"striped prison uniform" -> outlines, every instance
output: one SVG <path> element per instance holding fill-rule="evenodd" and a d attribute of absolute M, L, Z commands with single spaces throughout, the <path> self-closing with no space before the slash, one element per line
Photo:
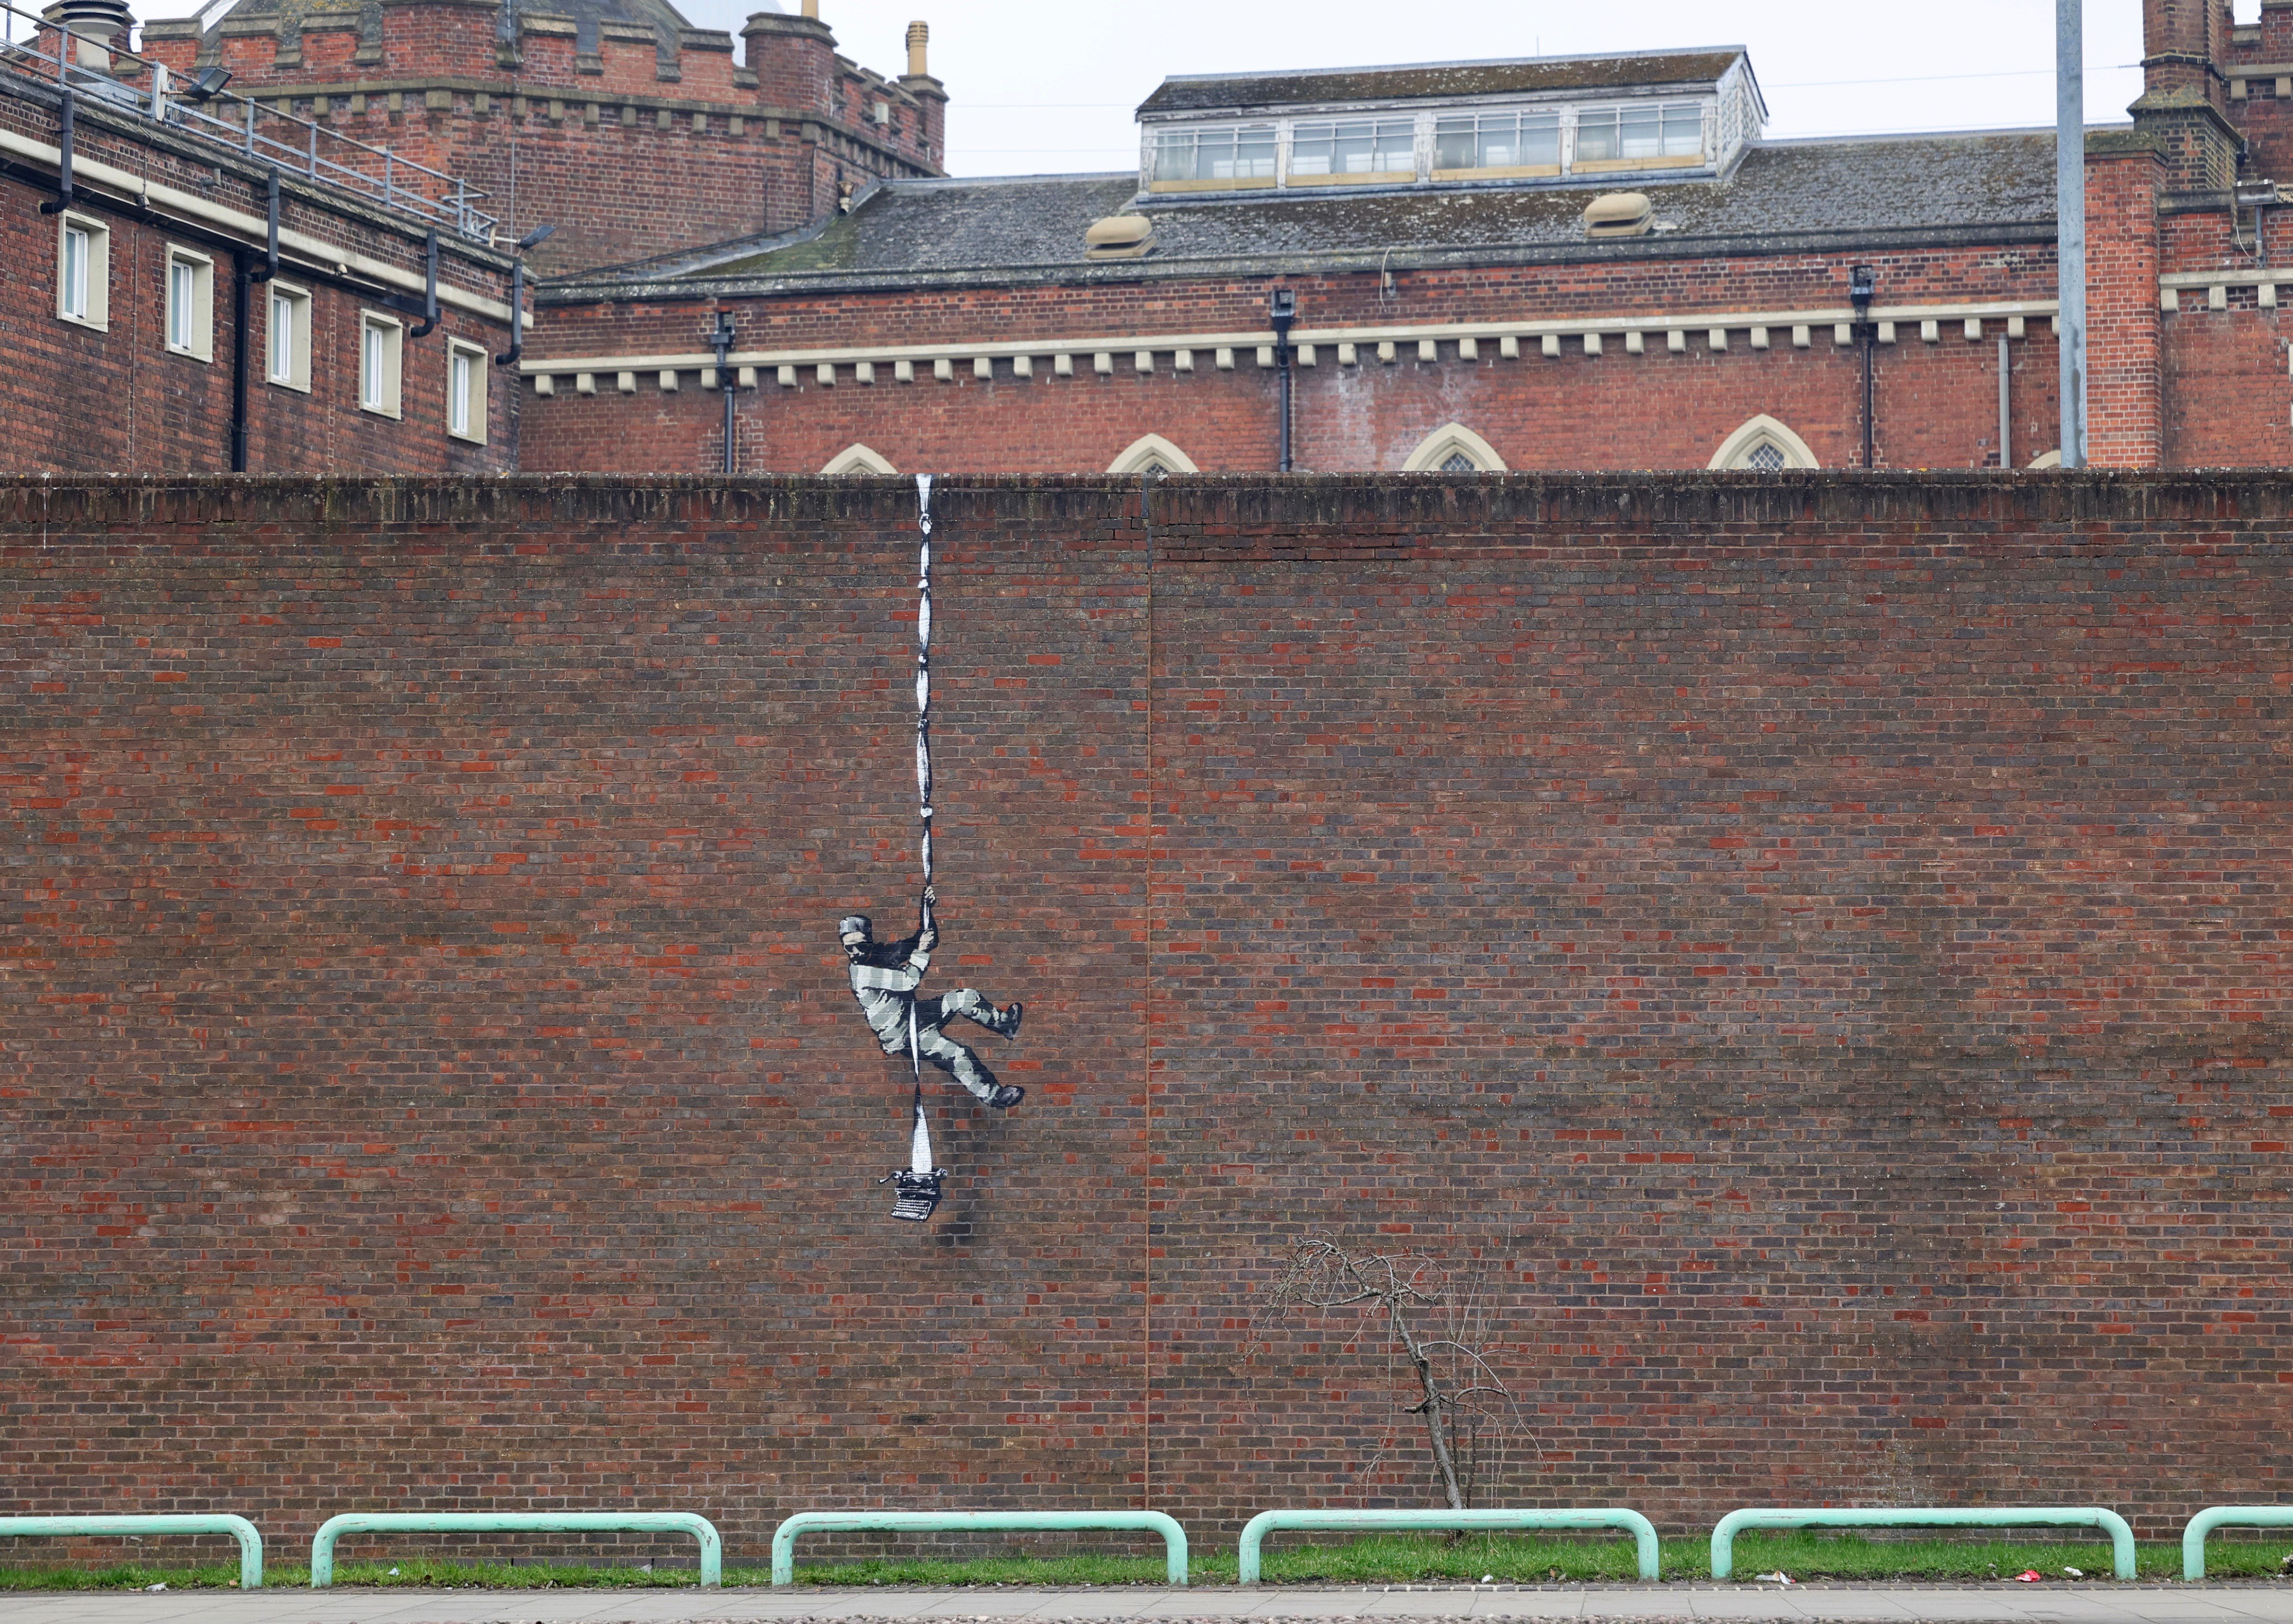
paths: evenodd
<path fill-rule="evenodd" d="M 909 1009 L 914 1009 L 917 1051 L 920 1057 L 950 1074 L 971 1094 L 984 1100 L 993 1095 L 999 1086 L 994 1076 L 970 1050 L 946 1036 L 942 1027 L 957 1015 L 993 1029 L 997 1017 L 992 1003 L 976 989 L 966 987 L 933 997 L 918 998 L 917 990 L 929 962 L 930 949 L 922 946 L 920 933 L 893 944 L 868 944 L 849 964 L 850 984 L 868 1024 L 887 1055 L 905 1058 L 909 1050 Z"/>

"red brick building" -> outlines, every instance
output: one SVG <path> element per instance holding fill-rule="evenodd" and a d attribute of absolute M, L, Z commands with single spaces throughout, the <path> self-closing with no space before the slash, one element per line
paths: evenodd
<path fill-rule="evenodd" d="M 126 12 L 99 1 L 73 10 L 70 63 L 59 63 L 59 33 L 45 28 L 0 56 L 0 438 L 12 470 L 150 473 L 194 470 L 482 474 L 515 467 L 518 401 L 498 357 L 514 362 L 511 251 L 497 244 L 498 222 L 457 177 L 160 68 L 122 49 Z"/>
<path fill-rule="evenodd" d="M 297 0 L 239 0 L 202 34 L 194 20 L 153 23 L 143 31 L 148 49 L 179 74 L 224 67 L 235 85 L 281 108 L 409 155 L 481 187 L 513 236 L 546 223 L 557 231 L 533 254 L 539 271 L 582 268 L 805 227 L 878 178 L 914 179 L 940 174 L 946 93 L 926 70 L 926 25 L 908 29 L 909 73 L 895 80 L 842 58 L 813 0 L 796 16 L 768 4 L 746 22 L 739 61 L 730 34 L 692 28 L 667 0 L 392 0 L 364 7 Z"/>
<path fill-rule="evenodd" d="M 568 469 L 1270 470 L 1280 464 L 1282 410 L 1274 296 L 1295 300 L 1292 467 L 1314 470 L 1863 466 L 1921 467 L 2029 466 L 2057 445 L 2053 136 L 2048 130 L 1768 142 L 1753 68 L 1739 50 L 1171 80 L 1142 104 L 1137 173 L 979 180 L 886 178 L 802 232 L 561 279 L 540 295 L 547 336 L 523 364 L 535 393 L 523 466 Z M 2092 459 L 2100 467 L 2280 464 L 2293 455 L 2293 388 L 2277 333 L 2273 203 L 2233 205 L 2286 157 L 2280 108 L 2293 93 L 2293 9 L 2273 5 L 2259 28 L 2232 28 L 2226 3 L 2148 5 L 2148 85 L 2131 126 L 2089 134 Z M 720 311 L 733 326 L 732 456 L 721 401 L 693 394 Z M 1849 296 L 1857 264 L 1875 272 L 1867 325 Z M 1867 342 L 1874 406 L 1862 408 Z"/>
<path fill-rule="evenodd" d="M 12 379 L 21 468 L 224 467 L 234 432 L 257 467 L 659 471 L 1272 471 L 1303 470 L 2032 466 L 2057 443 L 2053 134 L 2046 130 L 1769 142 L 1754 65 L 1738 48 L 1170 80 L 1139 107 L 1140 164 L 1121 174 L 952 180 L 942 175 L 946 100 L 912 24 L 906 74 L 887 77 L 842 57 L 815 7 L 752 15 L 741 36 L 690 28 L 666 0 L 397 0 L 362 8 L 241 0 L 213 22 L 157 22 L 103 77 L 143 110 L 89 100 L 85 123 L 118 175 L 183 166 L 182 195 L 231 193 L 233 220 L 258 219 L 270 163 L 299 142 L 386 169 L 384 192 L 361 215 L 320 164 L 288 179 L 286 202 L 389 240 L 397 284 L 421 273 L 429 227 L 398 182 L 414 175 L 458 226 L 441 233 L 442 298 L 468 340 L 506 356 L 508 242 L 551 230 L 531 251 L 532 328 L 508 378 L 486 393 L 484 454 L 448 434 L 415 457 L 352 407 L 263 390 L 234 418 L 197 376 L 123 386 L 153 349 L 58 317 L 63 248 L 46 246 L 60 149 L 52 71 L 0 75 L 19 146 L 9 150 L 10 316 L 40 361 Z M 2088 135 L 2091 457 L 2099 467 L 2276 465 L 2293 459 L 2293 381 L 2277 330 L 2274 166 L 2293 160 L 2293 7 L 2238 28 L 2225 4 L 2149 0 L 2147 84 L 2131 123 Z M 122 244 L 123 297 L 158 329 L 167 242 L 147 199 Z M 190 116 L 226 105 L 277 140 L 250 155 L 183 156 L 229 134 Z M 178 87 L 227 73 L 224 100 L 150 118 L 160 67 Z M 337 350 L 363 320 L 327 293 L 312 306 Z M 95 180 L 80 195 L 94 209 L 145 196 Z M 677 209 L 646 207 L 652 181 L 677 185 Z M 261 346 L 267 302 L 255 299 L 247 345 Z M 452 408 L 442 383 L 419 410 Z"/>

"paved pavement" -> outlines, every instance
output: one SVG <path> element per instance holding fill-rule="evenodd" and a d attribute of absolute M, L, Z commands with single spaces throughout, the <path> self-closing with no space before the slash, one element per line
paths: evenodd
<path fill-rule="evenodd" d="M 997 1624 L 1003 1620 L 1039 1624 L 1252 1620 L 1714 1620 L 1721 1624 L 2293 1624 L 2293 1584 L 2203 1585 L 1762 1586 L 1691 1584 L 1639 1586 L 1298 1587 L 1171 1589 L 1162 1587 L 568 1591 L 298 1590 L 21 1594 L 0 1596 L 0 1624 L 793 1624 L 799 1620 L 849 1624 Z"/>

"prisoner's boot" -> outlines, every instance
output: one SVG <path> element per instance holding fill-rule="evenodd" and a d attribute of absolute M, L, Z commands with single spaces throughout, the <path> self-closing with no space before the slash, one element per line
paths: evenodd
<path fill-rule="evenodd" d="M 991 1029 L 1008 1038 L 1016 1036 L 1020 1027 L 1023 1011 L 1023 1003 L 1017 1001 L 1003 1010 L 993 1011 L 988 1024 Z"/>
<path fill-rule="evenodd" d="M 1024 1098 L 1025 1091 L 1022 1086 L 1009 1084 L 999 1084 L 992 1094 L 986 1097 L 984 1102 L 993 1108 L 1009 1109 L 1019 1104 Z"/>

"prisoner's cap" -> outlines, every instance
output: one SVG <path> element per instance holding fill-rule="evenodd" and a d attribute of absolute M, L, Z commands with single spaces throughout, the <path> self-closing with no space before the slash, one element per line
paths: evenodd
<path fill-rule="evenodd" d="M 838 929 L 839 939 L 855 935 L 865 937 L 872 934 L 871 922 L 868 916 L 855 914 L 842 917 L 839 922 Z"/>

